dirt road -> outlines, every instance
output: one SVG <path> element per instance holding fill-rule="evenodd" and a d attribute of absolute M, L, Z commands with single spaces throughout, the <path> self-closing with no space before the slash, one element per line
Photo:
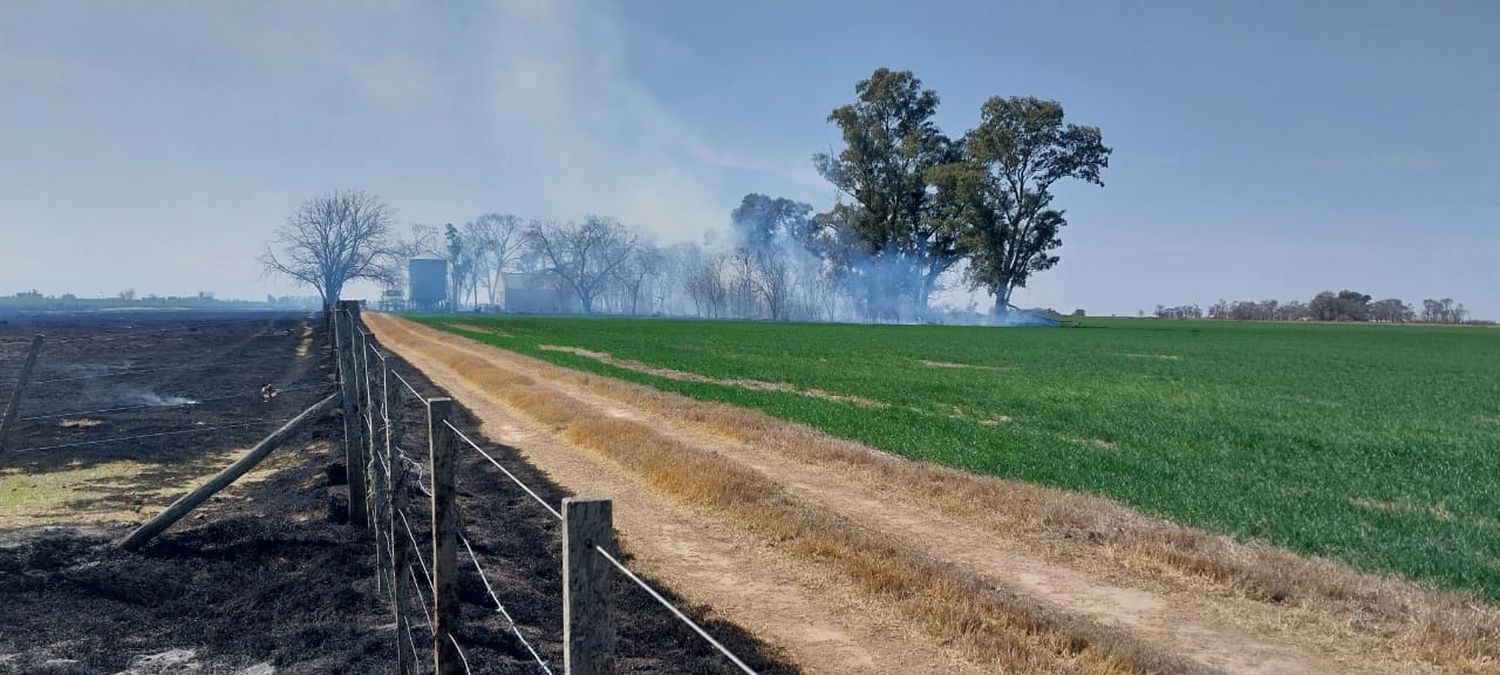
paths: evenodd
<path fill-rule="evenodd" d="M 1096 545 L 1012 536 L 985 521 L 933 506 L 951 498 L 941 484 L 916 488 L 883 480 L 880 472 L 844 460 L 813 461 L 793 444 L 761 443 L 704 404 L 638 386 L 578 373 L 387 316 L 366 317 L 380 339 L 473 411 L 488 438 L 519 448 L 523 457 L 575 493 L 613 498 L 623 541 L 650 573 L 783 650 L 810 672 L 995 672 L 997 666 L 1063 672 L 1229 671 L 1254 673 L 1431 671 L 1434 665 L 1390 644 L 1388 635 L 1358 629 L 1342 614 L 1241 598 L 1192 576 L 1121 564 Z M 767 512 L 799 519 L 796 530 L 771 530 L 745 517 L 745 507 L 694 492 L 695 475 L 673 476 L 651 468 L 643 447 L 668 446 L 687 472 L 699 465 L 751 484 Z M 939 582 L 980 598 L 946 616 L 930 584 Z M 796 538 L 817 527 L 848 532 L 822 548 L 804 546 Z M 904 566 L 922 576 L 891 583 L 890 566 Z M 787 433 L 824 443 L 817 433 L 798 428 Z M 744 425 L 781 424 L 758 417 Z"/>

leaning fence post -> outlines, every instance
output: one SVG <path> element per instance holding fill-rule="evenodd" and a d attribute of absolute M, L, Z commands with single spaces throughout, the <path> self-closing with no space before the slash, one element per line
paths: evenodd
<path fill-rule="evenodd" d="M 457 675 L 465 671 L 455 640 L 460 618 L 458 598 L 457 553 L 459 522 L 455 499 L 454 472 L 457 439 L 448 423 L 453 409 L 450 398 L 432 398 L 428 402 L 430 470 L 432 477 L 432 514 L 434 611 L 435 615 L 433 637 L 435 673 L 439 675 Z"/>
<path fill-rule="evenodd" d="M 564 629 L 564 664 L 567 675 L 593 675 L 613 672 L 613 645 L 614 641 L 613 602 L 605 559 L 596 552 L 595 547 L 614 550 L 611 500 L 567 498 L 563 501 Z"/>
<path fill-rule="evenodd" d="M 353 346 L 352 334 L 357 318 L 357 302 L 340 300 L 338 304 L 339 311 L 336 315 L 338 354 L 344 423 L 346 452 L 346 473 L 349 490 L 349 520 L 354 526 L 365 527 L 368 523 L 364 463 L 364 430 L 361 426 L 360 417 L 362 402 L 358 395 L 357 374 Z"/>
<path fill-rule="evenodd" d="M 18 410 L 19 404 L 29 383 L 44 337 L 40 333 L 32 338 L 27 358 L 18 376 L 16 384 L 12 391 L 3 416 L 0 420 L 0 451 L 3 451 L 6 437 L 13 427 Z"/>

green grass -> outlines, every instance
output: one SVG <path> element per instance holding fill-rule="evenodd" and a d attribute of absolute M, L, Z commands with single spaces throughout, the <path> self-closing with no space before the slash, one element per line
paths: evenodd
<path fill-rule="evenodd" d="M 1176 522 L 1337 559 L 1367 571 L 1393 572 L 1500 601 L 1500 330 L 1483 328 L 1280 324 L 1089 319 L 1075 329 L 831 325 L 567 318 L 479 318 L 419 317 L 422 322 L 555 363 L 644 383 L 699 399 L 749 406 L 910 458 L 1106 496 Z M 874 409 L 787 393 L 678 381 L 622 369 L 568 353 L 539 350 L 537 345 L 564 345 L 718 378 L 749 378 L 875 399 L 891 406 Z M 491 326 L 508 336 L 459 330 L 447 322 Z M 985 366 L 990 369 L 932 367 L 923 361 Z"/>

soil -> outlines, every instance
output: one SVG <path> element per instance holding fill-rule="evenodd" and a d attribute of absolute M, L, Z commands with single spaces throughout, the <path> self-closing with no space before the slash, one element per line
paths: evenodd
<path fill-rule="evenodd" d="M 384 672 L 393 668 L 396 635 L 387 598 L 374 587 L 374 545 L 370 533 L 342 523 L 348 490 L 342 483 L 342 424 L 336 414 L 319 420 L 250 473 L 137 553 L 119 552 L 111 543 L 334 387 L 322 323 L 304 315 L 151 311 L 0 315 L 0 377 L 9 382 L 33 332 L 48 335 L 20 416 L 0 458 L 0 478 L 15 489 L 36 487 L 57 476 L 83 476 L 52 509 L 19 507 L 0 514 L 0 673 L 265 673 Z M 458 485 L 468 538 L 505 607 L 554 670 L 561 672 L 561 564 L 557 526 L 550 516 L 476 454 L 465 456 Z M 732 672 L 732 666 L 622 577 L 616 588 L 619 672 Z M 493 606 L 482 582 L 461 554 L 464 621 L 458 638 L 475 673 L 540 672 Z M 794 672 L 774 650 L 696 605 L 689 608 L 720 640 L 762 672 Z M 525 463 L 514 449 L 470 435 L 554 505 L 569 494 Z M 412 384 L 425 392 L 437 391 L 418 371 L 398 365 Z M 419 495 L 409 505 L 418 537 L 426 533 Z M 419 408 L 412 405 L 405 445 L 416 447 Z M 421 620 L 415 622 L 419 652 L 428 639 Z M 259 392 L 268 383 L 281 392 L 268 401 Z"/>
<path fill-rule="evenodd" d="M 403 331 L 382 330 L 392 319 L 370 317 L 375 329 L 396 350 L 475 411 L 486 434 L 521 447 L 523 457 L 572 489 L 615 499 L 617 526 L 650 571 L 675 582 L 679 591 L 704 603 L 788 653 L 793 661 L 815 672 L 988 672 L 988 666 L 891 618 L 879 600 L 862 594 L 724 522 L 711 509 L 690 507 L 659 493 L 615 461 L 580 447 L 508 404 L 502 392 L 493 392 L 443 364 L 457 355 L 477 357 L 604 414 L 636 422 L 681 442 L 741 464 L 775 483 L 785 498 L 839 515 L 950 565 L 971 577 L 1017 588 L 1080 619 L 1123 629 L 1168 653 L 1183 656 L 1208 669 L 1235 672 L 1402 672 L 1431 670 L 1430 665 L 1406 660 L 1376 636 L 1360 634 L 1333 617 L 1227 595 L 1190 578 L 1168 578 L 1139 570 L 1099 567 L 1084 541 L 1069 547 L 1007 538 L 922 506 L 922 502 L 847 466 L 815 464 L 768 448 L 738 442 L 685 416 L 637 405 L 632 385 L 571 371 L 463 338 L 402 322 Z"/>

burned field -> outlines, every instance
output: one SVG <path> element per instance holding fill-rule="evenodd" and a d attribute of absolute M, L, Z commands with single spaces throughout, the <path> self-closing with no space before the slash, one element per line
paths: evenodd
<path fill-rule="evenodd" d="M 343 478 L 342 424 L 336 414 L 318 420 L 258 467 L 136 554 L 117 550 L 112 542 L 226 465 L 270 431 L 335 389 L 327 338 L 318 320 L 300 315 L 135 312 L 3 317 L 0 327 L 0 370 L 13 374 L 33 333 L 47 336 L 27 395 L 0 459 L 0 672 L 175 672 L 196 666 L 203 672 L 385 672 L 393 667 L 396 635 L 387 598 L 375 588 L 372 535 L 344 522 L 348 497 Z M 561 579 L 557 530 L 474 456 L 465 458 L 458 486 L 468 534 L 493 586 L 522 631 L 550 662 L 560 667 Z M 686 629 L 621 580 L 618 595 L 621 672 L 719 672 L 723 668 Z M 461 581 L 465 649 L 477 672 L 535 672 L 537 667 L 495 611 L 485 584 L 466 564 Z M 726 623 L 711 623 L 711 630 L 765 672 L 785 671 L 747 634 Z M 490 446 L 494 455 L 554 503 L 566 495 L 504 447 Z M 406 377 L 429 394 L 438 391 L 412 369 Z M 425 511 L 413 511 L 418 538 L 426 532 Z M 403 443 L 413 447 L 424 440 L 413 427 Z M 419 620 L 418 645 L 429 641 Z"/>

